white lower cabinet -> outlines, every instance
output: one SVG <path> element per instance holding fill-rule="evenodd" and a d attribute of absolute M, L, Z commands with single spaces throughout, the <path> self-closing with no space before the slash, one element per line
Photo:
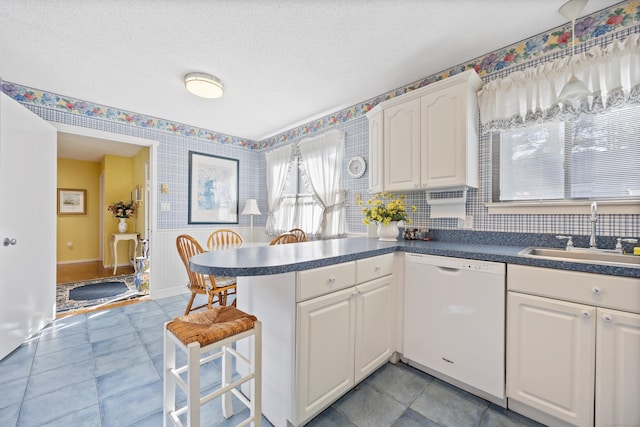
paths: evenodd
<path fill-rule="evenodd" d="M 508 312 L 507 365 L 507 393 L 511 407 L 515 401 L 522 403 L 566 422 L 570 425 L 591 425 L 593 421 L 593 408 L 595 355 L 593 350 L 595 345 L 595 308 L 551 299 L 509 292 L 507 300 Z"/>
<path fill-rule="evenodd" d="M 298 424 L 314 416 L 387 361 L 392 353 L 393 311 L 392 276 L 388 275 L 356 286 L 311 299 L 297 304 L 297 356 L 298 362 L 296 379 L 297 418 Z"/>
<path fill-rule="evenodd" d="M 598 308 L 596 360 L 596 427 L 617 426 L 640 426 L 640 315 L 607 309 Z"/>
<path fill-rule="evenodd" d="M 638 402 L 640 391 L 640 280 L 636 279 L 522 266 L 509 265 L 507 277 L 508 296 L 507 301 L 507 395 L 509 408 L 547 425 L 558 426 L 625 426 L 640 425 L 640 406 Z"/>

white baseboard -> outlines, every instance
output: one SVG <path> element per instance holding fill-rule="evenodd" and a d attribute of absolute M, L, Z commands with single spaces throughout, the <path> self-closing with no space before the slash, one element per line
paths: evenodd
<path fill-rule="evenodd" d="M 101 259 L 97 258 L 95 259 L 83 259 L 79 260 L 61 261 L 57 261 L 57 265 L 74 264 L 78 263 L 95 262 L 101 261 Z"/>

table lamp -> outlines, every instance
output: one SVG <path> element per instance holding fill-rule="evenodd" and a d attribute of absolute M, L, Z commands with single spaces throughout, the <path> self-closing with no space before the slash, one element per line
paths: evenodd
<path fill-rule="evenodd" d="M 250 243 L 253 243 L 253 215 L 262 215 L 258 207 L 256 199 L 246 199 L 246 203 L 241 215 L 250 215 Z"/>

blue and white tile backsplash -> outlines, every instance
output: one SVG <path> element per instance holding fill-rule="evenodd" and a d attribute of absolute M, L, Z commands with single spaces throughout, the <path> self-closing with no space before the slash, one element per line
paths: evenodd
<path fill-rule="evenodd" d="M 157 187 L 158 205 L 158 229 L 166 229 L 206 226 L 187 225 L 187 199 L 188 151 L 196 151 L 240 159 L 240 210 L 247 198 L 257 198 L 261 212 L 267 213 L 264 152 L 272 147 L 297 141 L 304 137 L 336 127 L 346 132 L 345 160 L 357 155 L 368 159 L 368 124 L 364 114 L 378 103 L 471 68 L 475 69 L 485 82 L 566 54 L 569 40 L 566 36 L 568 29 L 565 25 L 455 66 L 449 69 L 284 132 L 262 141 L 254 141 L 118 109 L 22 86 L 17 82 L 0 81 L 2 91 L 17 100 L 40 116 L 47 120 L 159 141 L 157 171 L 158 183 L 167 183 L 172 191 L 163 195 Z M 482 136 L 480 142 L 480 188 L 468 192 L 467 213 L 474 216 L 473 230 L 530 233 L 558 233 L 578 235 L 588 234 L 589 226 L 588 215 L 488 215 L 484 203 L 491 201 L 491 156 L 489 136 Z M 596 44 L 607 45 L 615 38 L 623 38 L 632 33 L 640 33 L 640 0 L 628 0 L 612 7 L 582 18 L 576 24 L 576 34 L 579 40 L 578 52 Z M 356 180 L 347 175 L 346 162 L 343 168 L 344 185 L 348 195 L 347 227 L 350 232 L 365 232 L 365 227 L 361 220 L 360 208 L 355 201 L 357 193 L 367 200 L 368 173 Z M 640 215 L 599 215 L 598 234 L 609 236 L 627 236 L 640 237 Z M 457 229 L 457 219 L 430 219 L 425 193 L 408 193 L 408 203 L 419 207 L 413 218 L 415 225 L 432 229 Z M 254 218 L 255 226 L 265 226 L 266 214 Z M 171 204 L 170 212 L 160 212 L 159 205 L 166 202 Z M 249 226 L 249 217 L 239 216 L 240 226 Z"/>

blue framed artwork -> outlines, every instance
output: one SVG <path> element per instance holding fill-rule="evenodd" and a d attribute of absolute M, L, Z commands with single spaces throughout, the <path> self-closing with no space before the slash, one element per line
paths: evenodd
<path fill-rule="evenodd" d="M 189 181 L 188 224 L 238 224 L 239 160 L 189 151 Z"/>

